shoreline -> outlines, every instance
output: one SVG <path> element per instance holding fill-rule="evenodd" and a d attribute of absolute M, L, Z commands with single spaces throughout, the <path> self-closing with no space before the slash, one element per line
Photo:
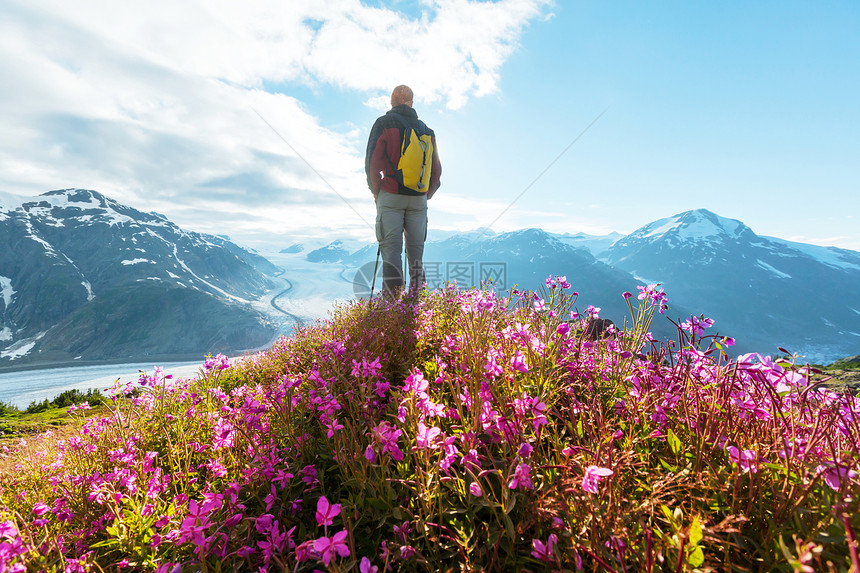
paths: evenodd
<path fill-rule="evenodd" d="M 153 362 L 153 367 L 165 363 L 192 362 L 198 361 L 202 365 L 206 359 L 206 355 L 192 354 L 166 354 L 164 355 L 154 355 L 139 357 L 128 357 L 100 360 L 75 360 L 51 361 L 5 366 L 0 366 L 0 374 L 23 372 L 37 370 L 49 370 L 74 367 L 84 367 L 116 365 Z"/>

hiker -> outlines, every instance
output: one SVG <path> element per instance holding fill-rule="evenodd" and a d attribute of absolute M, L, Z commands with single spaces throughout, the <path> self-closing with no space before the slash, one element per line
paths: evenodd
<path fill-rule="evenodd" d="M 419 120 L 413 105 L 413 92 L 408 86 L 398 85 L 391 94 L 391 109 L 375 121 L 369 136 L 365 165 L 368 186 L 374 197 L 377 209 L 376 233 L 383 264 L 383 292 L 394 297 L 405 288 L 401 258 L 404 235 L 409 273 L 409 287 L 412 292 L 421 289 L 424 283 L 423 253 L 427 230 L 427 200 L 431 198 L 440 186 L 441 167 L 434 132 Z"/>

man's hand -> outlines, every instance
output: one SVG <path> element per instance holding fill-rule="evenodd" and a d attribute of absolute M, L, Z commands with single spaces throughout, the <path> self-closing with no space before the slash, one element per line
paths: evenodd
<path fill-rule="evenodd" d="M 435 193 L 435 189 L 433 190 L 429 190 L 426 195 L 426 196 L 428 200 L 432 198 L 432 197 Z"/>

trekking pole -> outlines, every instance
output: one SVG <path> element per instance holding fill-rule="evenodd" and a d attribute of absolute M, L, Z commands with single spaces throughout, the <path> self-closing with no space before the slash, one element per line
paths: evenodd
<path fill-rule="evenodd" d="M 370 292 L 368 304 L 370 306 L 372 299 L 375 286 L 375 281 L 378 268 L 379 258 L 380 258 L 381 246 L 378 247 L 376 260 L 373 273 L 371 290 Z"/>

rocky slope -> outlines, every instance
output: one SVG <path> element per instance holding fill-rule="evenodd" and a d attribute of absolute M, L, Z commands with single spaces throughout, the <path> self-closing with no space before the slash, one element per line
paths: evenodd
<path fill-rule="evenodd" d="M 275 286 L 270 277 L 280 270 L 260 256 L 244 250 L 220 237 L 185 231 L 156 213 L 143 213 L 91 190 L 65 189 L 14 202 L 7 196 L 0 198 L 0 274 L 0 367 L 44 361 L 117 359 L 158 355 L 203 355 L 208 352 L 234 351 L 266 344 L 274 330 L 249 303 Z"/>

